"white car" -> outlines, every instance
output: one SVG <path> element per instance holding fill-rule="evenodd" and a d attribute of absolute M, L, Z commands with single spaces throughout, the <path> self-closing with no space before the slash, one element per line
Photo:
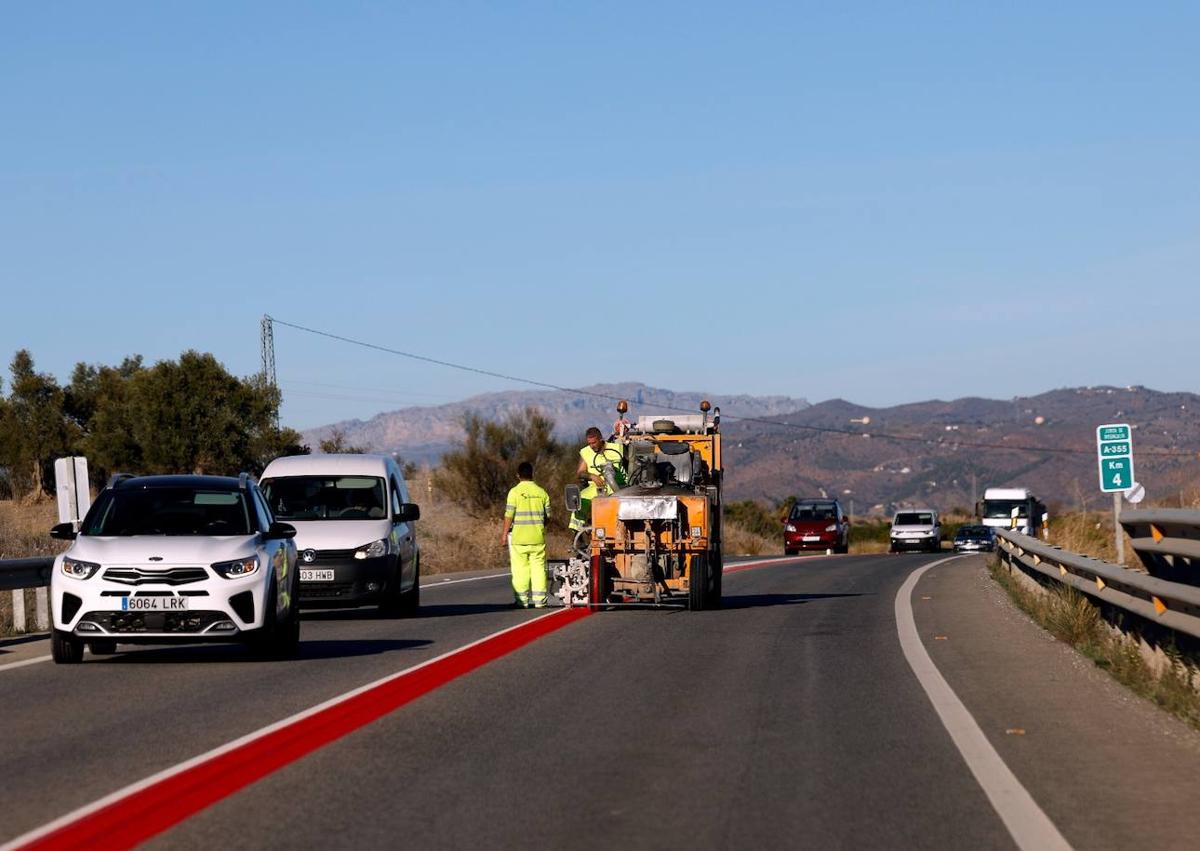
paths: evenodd
<path fill-rule="evenodd" d="M 928 509 L 898 511 L 894 516 L 890 532 L 890 552 L 899 552 L 905 550 L 923 550 L 935 552 L 941 549 L 941 529 L 939 516 L 936 511 Z"/>
<path fill-rule="evenodd" d="M 118 643 L 158 644 L 242 640 L 273 656 L 294 655 L 299 642 L 298 570 L 294 527 L 275 521 L 255 483 L 244 473 L 238 478 L 207 476 L 117 476 L 98 497 L 77 531 L 73 523 L 58 524 L 51 532 L 52 537 L 73 540 L 72 546 L 55 560 L 51 577 L 52 655 L 57 663 L 80 663 L 85 643 L 94 654 L 114 653 Z"/>

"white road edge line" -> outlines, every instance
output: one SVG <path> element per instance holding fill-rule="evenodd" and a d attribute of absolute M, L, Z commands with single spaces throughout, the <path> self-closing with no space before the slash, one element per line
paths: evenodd
<path fill-rule="evenodd" d="M 436 582 L 432 581 L 433 575 L 429 576 L 429 585 L 422 581 L 421 586 L 423 590 L 429 590 L 448 585 L 469 582 L 506 577 L 510 575 L 506 570 L 505 572 L 492 574 L 481 576 L 456 579 L 443 579 Z"/>
<path fill-rule="evenodd" d="M 20 661 L 3 664 L 0 664 L 0 672 L 23 667 L 51 660 L 52 655 L 45 655 Z"/>
<path fill-rule="evenodd" d="M 71 822 L 77 820 L 156 783 L 297 722 L 390 681 L 398 679 L 419 669 L 424 668 L 509 632 L 522 628 L 535 621 L 557 615 L 559 610 L 553 610 L 546 613 L 487 635 L 425 661 L 362 685 L 170 767 L 131 784 L 55 819 L 47 824 L 0 844 L 0 851 L 10 851 L 44 836 Z"/>
<path fill-rule="evenodd" d="M 905 657 L 955 745 L 1017 846 L 1025 851 L 1072 848 L 1058 829 L 1004 762 L 988 740 L 976 721 L 939 672 L 925 648 L 916 627 L 911 598 L 917 582 L 927 570 L 962 556 L 952 556 L 922 567 L 912 572 L 900 588 L 895 599 L 895 612 L 899 639 Z"/>

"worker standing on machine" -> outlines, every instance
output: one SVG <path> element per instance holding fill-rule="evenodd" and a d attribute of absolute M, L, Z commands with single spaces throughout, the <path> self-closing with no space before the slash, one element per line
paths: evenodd
<path fill-rule="evenodd" d="M 599 427 L 590 427 L 586 433 L 586 445 L 579 450 L 580 460 L 577 473 L 582 483 L 586 479 L 586 484 L 580 494 L 581 506 L 571 519 L 570 528 L 577 530 L 587 525 L 590 517 L 590 501 L 600 494 L 608 495 L 613 493 L 615 487 L 623 486 L 624 472 L 622 466 L 624 455 L 622 445 L 617 442 L 605 441 Z M 614 482 L 610 482 L 605 475 L 605 468 L 611 465 Z"/>
<path fill-rule="evenodd" d="M 547 604 L 547 590 L 545 525 L 549 515 L 550 505 L 547 492 L 533 481 L 533 466 L 526 460 L 518 465 L 518 483 L 507 494 L 504 522 L 501 543 L 509 547 L 512 584 L 516 606 L 526 608 L 545 608 Z"/>

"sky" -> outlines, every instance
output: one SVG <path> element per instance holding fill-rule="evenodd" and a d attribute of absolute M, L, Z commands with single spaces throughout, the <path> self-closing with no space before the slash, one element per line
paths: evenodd
<path fill-rule="evenodd" d="M 845 399 L 871 406 L 966 396 L 1005 398 L 1069 386 L 1114 384 L 1200 392 L 1193 331 L 1200 308 L 1200 50 L 1200 5 L 1192 3 L 690 3 L 7 3 L 0 15 L 0 358 L 28 347 L 38 368 L 66 381 L 75 362 L 114 364 L 135 352 L 151 363 L 194 349 L 211 352 L 238 376 L 259 371 L 261 316 L 392 349 L 563 386 L 634 380 L 671 389 Z M 275 325 L 283 423 L 300 428 L 521 386 Z"/>

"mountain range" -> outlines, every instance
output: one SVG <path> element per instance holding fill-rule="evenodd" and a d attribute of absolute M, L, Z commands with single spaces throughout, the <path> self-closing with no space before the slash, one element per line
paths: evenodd
<path fill-rule="evenodd" d="M 729 499 L 777 500 L 787 496 L 837 496 L 857 513 L 886 513 L 904 505 L 969 509 L 987 486 L 1029 486 L 1054 508 L 1104 508 L 1111 498 L 1098 492 L 1095 426 L 1125 421 L 1133 426 L 1135 470 L 1152 500 L 1190 500 L 1200 479 L 1200 395 L 1182 392 L 1161 392 L 1138 386 L 1068 388 L 1003 401 L 976 397 L 872 408 L 837 399 L 812 405 L 802 398 L 706 395 L 623 383 L 580 388 L 588 395 L 559 391 L 521 391 L 486 394 L 445 406 L 405 408 L 364 420 L 343 421 L 307 431 L 304 438 L 313 446 L 338 429 L 348 444 L 375 451 L 398 452 L 407 460 L 432 464 L 461 438 L 461 418 L 469 411 L 492 420 L 535 406 L 554 420 L 562 437 L 577 440 L 590 424 L 607 430 L 615 417 L 615 398 L 628 398 L 633 416 L 696 409 L 702 397 L 722 407 L 727 490 Z"/>

